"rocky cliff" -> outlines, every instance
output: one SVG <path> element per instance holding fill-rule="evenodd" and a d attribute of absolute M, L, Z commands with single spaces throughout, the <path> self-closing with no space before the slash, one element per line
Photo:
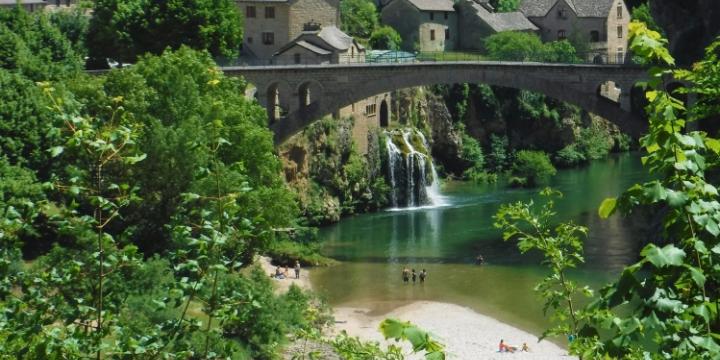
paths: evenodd
<path fill-rule="evenodd" d="M 670 42 L 671 51 L 680 65 L 688 65 L 703 57 L 705 47 L 720 34 L 720 0 L 651 0 L 650 4 L 653 16 L 660 26 L 665 30 Z"/>

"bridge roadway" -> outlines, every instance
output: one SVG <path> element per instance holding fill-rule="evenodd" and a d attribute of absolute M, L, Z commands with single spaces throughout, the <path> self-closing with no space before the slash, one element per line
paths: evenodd
<path fill-rule="evenodd" d="M 265 66 L 221 67 L 226 76 L 242 76 L 257 87 L 257 100 L 268 109 L 276 143 L 281 143 L 313 122 L 346 106 L 377 94 L 410 87 L 439 84 L 478 83 L 522 89 L 542 93 L 552 98 L 573 104 L 616 123 L 622 131 L 635 135 L 642 133 L 647 126 L 638 115 L 632 111 L 631 92 L 635 84 L 646 79 L 646 68 L 629 65 L 612 65 L 499 62 L 480 61 L 463 62 L 380 63 Z M 619 99 L 615 101 L 600 94 L 601 85 L 611 80 L 620 91 Z"/>

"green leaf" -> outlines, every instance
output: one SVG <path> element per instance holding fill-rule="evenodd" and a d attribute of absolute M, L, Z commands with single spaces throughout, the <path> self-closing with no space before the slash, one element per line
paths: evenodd
<path fill-rule="evenodd" d="M 598 210 L 598 213 L 601 218 L 606 219 L 614 213 L 616 209 L 617 205 L 617 198 L 606 198 L 601 204 Z"/>
<path fill-rule="evenodd" d="M 708 148 L 715 153 L 718 154 L 720 153 L 720 140 L 711 138 L 706 138 L 705 140 L 705 144 L 707 148 Z"/>
<path fill-rule="evenodd" d="M 693 280 L 699 287 L 703 287 L 706 281 L 706 277 L 703 273 L 702 270 L 688 265 L 687 268 L 690 272 L 691 276 Z"/>
<path fill-rule="evenodd" d="M 688 197 L 685 193 L 672 190 L 667 190 L 667 201 L 670 206 L 674 208 L 677 208 L 682 206 L 688 201 Z"/>
<path fill-rule="evenodd" d="M 645 196 L 650 198 L 654 202 L 656 202 L 667 199 L 667 192 L 660 182 L 655 181 L 645 187 L 644 192 Z"/>
<path fill-rule="evenodd" d="M 385 319 L 379 326 L 381 332 L 386 339 L 391 339 L 399 340 L 403 338 L 404 329 L 410 324 L 393 319 Z"/>
<path fill-rule="evenodd" d="M 146 159 L 147 155 L 145 154 L 140 154 L 142 155 L 134 156 L 130 156 L 125 158 L 124 160 L 126 164 L 133 165 L 137 163 Z"/>
<path fill-rule="evenodd" d="M 670 244 L 662 248 L 660 248 L 653 244 L 651 244 L 642 249 L 641 255 L 645 257 L 654 265 L 659 268 L 670 266 L 681 266 L 686 255 L 686 254 L 683 250 L 676 247 L 672 244 Z"/>
<path fill-rule="evenodd" d="M 60 146 L 56 146 L 49 149 L 48 150 L 53 158 L 57 157 L 58 156 L 63 153 L 64 149 L 64 147 Z"/>

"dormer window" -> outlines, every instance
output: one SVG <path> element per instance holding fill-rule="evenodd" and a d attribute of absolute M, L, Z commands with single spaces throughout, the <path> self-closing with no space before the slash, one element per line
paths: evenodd
<path fill-rule="evenodd" d="M 567 13 L 566 9 L 561 7 L 561 8 L 558 9 L 558 17 L 562 19 L 566 19 L 567 17 Z"/>

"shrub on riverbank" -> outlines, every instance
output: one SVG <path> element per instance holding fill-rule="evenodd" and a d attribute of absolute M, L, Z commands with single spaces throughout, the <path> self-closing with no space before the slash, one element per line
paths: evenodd
<path fill-rule="evenodd" d="M 548 155 L 541 151 L 537 151 L 521 150 L 516 154 L 511 173 L 514 179 L 512 177 L 509 185 L 523 187 L 532 187 L 547 183 L 551 177 L 555 175 L 557 171 L 552 164 Z"/>

